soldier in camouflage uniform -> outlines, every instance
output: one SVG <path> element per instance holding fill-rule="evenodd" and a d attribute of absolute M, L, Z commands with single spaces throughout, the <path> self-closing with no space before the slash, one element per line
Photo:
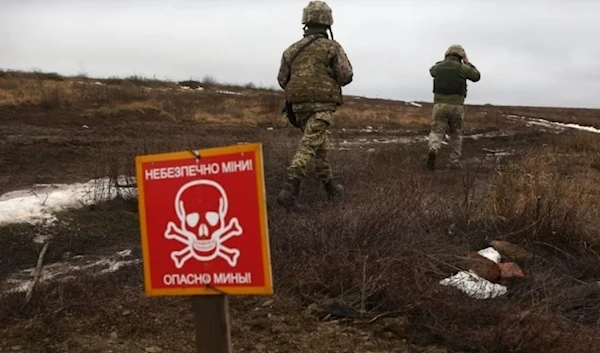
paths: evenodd
<path fill-rule="evenodd" d="M 287 103 L 291 104 L 299 126 L 303 133 L 301 142 L 287 170 L 288 178 L 277 199 L 278 204 L 288 207 L 293 206 L 299 194 L 301 180 L 307 176 L 307 170 L 310 162 L 314 160 L 316 173 L 321 181 L 330 200 L 341 195 L 343 188 L 334 182 L 331 166 L 328 157 L 330 147 L 328 129 L 331 124 L 336 107 L 343 104 L 341 88 L 353 81 L 353 69 L 341 45 L 333 39 L 331 28 L 333 22 L 332 11 L 326 3 L 321 1 L 311 1 L 303 11 L 302 22 L 305 26 L 303 38 L 286 49 L 282 55 L 278 78 L 279 85 L 284 89 Z M 327 29 L 331 34 L 332 40 L 328 37 Z"/>
<path fill-rule="evenodd" d="M 474 65 L 470 63 L 464 49 L 459 45 L 451 45 L 445 53 L 445 60 L 438 62 L 430 68 L 430 73 L 434 80 L 434 104 L 432 118 L 432 127 L 429 137 L 429 152 L 427 164 L 428 169 L 433 170 L 435 166 L 436 157 L 444 135 L 449 130 L 451 152 L 450 153 L 450 163 L 453 168 L 460 167 L 460 161 L 462 146 L 462 130 L 465 113 L 464 101 L 467 95 L 467 79 L 473 82 L 480 81 L 480 73 Z"/>

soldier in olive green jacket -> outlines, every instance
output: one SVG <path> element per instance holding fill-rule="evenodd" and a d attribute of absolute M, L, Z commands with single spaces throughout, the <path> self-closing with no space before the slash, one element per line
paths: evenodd
<path fill-rule="evenodd" d="M 341 185 L 333 182 L 333 174 L 328 157 L 330 148 L 328 129 L 331 124 L 336 107 L 343 104 L 341 87 L 350 83 L 354 77 L 352 67 L 341 45 L 329 37 L 327 32 L 333 23 L 332 11 L 326 3 L 321 1 L 311 1 L 303 11 L 302 22 L 305 26 L 304 37 L 285 50 L 282 56 L 278 77 L 279 84 L 284 89 L 287 103 L 292 105 L 292 109 L 297 118 L 297 124 L 303 133 L 301 142 L 287 170 L 287 180 L 276 201 L 283 206 L 292 207 L 298 197 L 301 180 L 307 176 L 307 171 L 310 161 L 314 159 L 316 174 L 321 180 L 330 199 L 340 196 L 343 189 Z"/>
<path fill-rule="evenodd" d="M 460 45 L 451 45 L 446 52 L 445 60 L 438 62 L 430 68 L 430 73 L 434 80 L 434 104 L 432 118 L 432 127 L 429 137 L 429 152 L 427 166 L 430 170 L 434 169 L 437 154 L 446 131 L 449 130 L 451 152 L 450 153 L 450 162 L 452 167 L 461 167 L 459 162 L 462 152 L 462 131 L 465 112 L 464 102 L 467 95 L 467 80 L 474 82 L 480 81 L 480 73 L 474 65 L 470 63 L 464 50 Z"/>

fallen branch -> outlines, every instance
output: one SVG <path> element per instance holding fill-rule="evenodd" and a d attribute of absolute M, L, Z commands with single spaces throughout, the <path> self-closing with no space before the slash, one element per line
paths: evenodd
<path fill-rule="evenodd" d="M 30 301 L 35 287 L 39 281 L 41 276 L 43 265 L 43 261 L 46 253 L 49 246 L 50 242 L 46 242 L 38 258 L 38 259 L 34 275 L 34 279 L 31 285 L 26 294 L 25 303 L 27 305 Z"/>

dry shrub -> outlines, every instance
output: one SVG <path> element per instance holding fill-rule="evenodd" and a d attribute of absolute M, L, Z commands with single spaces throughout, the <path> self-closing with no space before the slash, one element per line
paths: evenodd
<path fill-rule="evenodd" d="M 498 221 L 500 227 L 508 232 L 517 232 L 523 240 L 547 242 L 557 246 L 568 245 L 577 247 L 577 243 L 590 245 L 598 249 L 600 241 L 597 231 L 600 223 L 600 173 L 593 166 L 600 156 L 600 151 L 597 146 L 598 138 L 580 135 L 576 138 L 569 137 L 559 145 L 534 152 L 521 161 L 502 168 L 492 182 L 491 194 L 487 210 L 489 217 Z"/>
<path fill-rule="evenodd" d="M 150 115 L 162 117 L 174 118 L 172 115 L 164 111 L 152 101 L 136 101 L 138 102 L 125 103 L 120 105 L 104 107 L 87 111 L 84 115 L 93 116 L 98 116 L 111 117 L 120 116 L 137 115 L 141 116 Z"/>
<path fill-rule="evenodd" d="M 302 184 L 301 208 L 291 214 L 276 206 L 274 200 L 285 178 L 285 170 L 301 135 L 297 129 L 229 129 L 222 124 L 258 124 L 278 114 L 277 97 L 226 95 L 211 90 L 182 92 L 148 90 L 126 83 L 102 86 L 75 84 L 70 86 L 60 82 L 60 100 L 86 107 L 118 109 L 146 104 L 172 114 L 181 121 L 175 126 L 145 125 L 143 129 L 131 129 L 101 146 L 97 155 L 97 177 L 132 175 L 135 155 L 219 146 L 257 140 L 263 142 L 272 255 L 277 295 L 291 295 L 308 303 L 334 299 L 354 308 L 372 312 L 399 312 L 409 318 L 413 332 L 408 338 L 416 342 L 440 342 L 456 350 L 487 352 L 595 352 L 597 347 L 600 258 L 584 246 L 593 243 L 593 229 L 598 226 L 598 147 L 597 140 L 580 138 L 556 141 L 556 145 L 537 152 L 503 169 L 490 181 L 492 188 L 487 200 L 484 193 L 488 176 L 466 172 L 425 174 L 422 170 L 424 146 L 396 146 L 367 153 L 362 149 L 347 151 L 333 150 L 331 157 L 335 175 L 342 179 L 347 192 L 336 206 L 325 203 L 325 192 L 315 179 L 308 179 Z M 508 295 L 490 300 L 475 300 L 454 289 L 439 286 L 439 280 L 456 273 L 465 256 L 497 237 L 504 237 L 519 243 L 534 240 L 548 244 L 535 248 L 536 262 L 525 269 L 527 280 L 510 283 Z M 86 314 L 103 310 L 95 300 L 104 296 L 126 296 L 131 293 L 122 286 L 135 282 L 138 294 L 142 278 L 129 267 L 118 272 L 116 276 L 42 286 L 30 307 L 21 311 L 22 298 L 0 307 L 0 322 L 11 317 L 30 317 L 60 310 Z M 337 115 L 344 126 L 385 125 L 385 117 L 395 112 L 398 127 L 430 119 L 430 107 L 405 107 L 402 103 L 361 99 L 340 109 Z M 122 228 L 112 232 L 119 236 L 139 234 L 132 216 Z M 105 234 L 101 220 L 118 223 L 107 214 L 97 215 L 94 223 L 98 238 Z M 95 243 L 79 237 L 74 245 L 94 247 Z M 200 128 L 190 122 L 195 116 L 203 121 Z M 196 135 L 180 133 L 192 125 Z M 0 88 L 13 84 L 0 79 Z M 485 210 L 479 207 L 482 201 L 487 201 Z"/>

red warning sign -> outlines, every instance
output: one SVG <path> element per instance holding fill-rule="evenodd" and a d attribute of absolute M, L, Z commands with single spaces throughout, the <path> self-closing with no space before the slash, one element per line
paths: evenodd
<path fill-rule="evenodd" d="M 272 294 L 272 283 L 261 144 L 245 144 L 236 146 L 200 150 L 141 156 L 136 157 L 136 167 L 139 201 L 141 236 L 146 294 L 151 295 L 252 294 Z"/>

